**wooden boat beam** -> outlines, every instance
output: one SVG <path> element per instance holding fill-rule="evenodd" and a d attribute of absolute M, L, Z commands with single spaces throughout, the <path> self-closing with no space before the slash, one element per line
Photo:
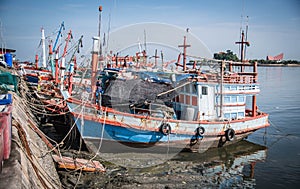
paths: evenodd
<path fill-rule="evenodd" d="M 256 101 L 256 95 L 253 95 L 252 98 L 252 116 L 255 117 L 256 117 L 257 108 Z M 257 62 L 255 62 L 253 68 L 253 72 L 256 73 L 257 73 L 257 66 Z M 257 74 L 254 76 L 254 78 L 253 82 L 256 83 L 257 83 Z"/>
<path fill-rule="evenodd" d="M 93 45 L 92 58 L 91 71 L 92 69 L 91 78 L 91 85 L 92 93 L 93 97 L 94 97 L 96 90 L 96 78 L 97 74 L 98 60 L 99 44 L 99 42 L 100 38 L 98 37 L 93 37 Z"/>

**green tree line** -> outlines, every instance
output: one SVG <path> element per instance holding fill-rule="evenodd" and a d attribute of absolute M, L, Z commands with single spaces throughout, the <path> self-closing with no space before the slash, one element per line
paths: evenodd
<path fill-rule="evenodd" d="M 237 56 L 237 55 L 233 53 L 234 52 L 230 50 L 226 50 L 226 52 L 224 52 L 214 53 L 214 59 L 222 60 L 235 61 L 240 61 L 240 60 Z M 254 60 L 249 60 L 250 63 L 257 62 L 260 64 L 282 64 L 286 65 L 291 64 L 300 64 L 300 62 L 296 60 L 288 60 L 276 61 L 272 60 L 258 59 L 252 59 Z"/>

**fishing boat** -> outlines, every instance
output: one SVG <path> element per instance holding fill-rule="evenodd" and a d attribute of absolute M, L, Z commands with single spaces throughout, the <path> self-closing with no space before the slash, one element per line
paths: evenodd
<path fill-rule="evenodd" d="M 92 54 L 91 77 L 91 84 L 88 90 L 83 90 L 75 96 L 70 95 L 66 90 L 62 92 L 77 128 L 88 147 L 96 153 L 114 149 L 142 149 L 154 152 L 158 149 L 184 149 L 201 152 L 214 147 L 220 147 L 234 143 L 243 139 L 255 131 L 269 126 L 268 114 L 259 110 L 256 102 L 256 98 L 260 91 L 258 80 L 257 63 L 237 62 L 208 59 L 192 56 L 195 60 L 191 68 L 186 62 L 186 48 L 183 54 L 183 63 L 176 62 L 177 67 L 182 67 L 182 70 L 161 72 L 130 68 L 119 69 L 113 68 L 103 70 L 104 74 L 99 76 L 97 71 L 99 48 L 99 37 L 94 37 Z M 184 37 L 184 49 L 188 46 Z M 99 93 L 99 87 L 104 93 Z M 243 40 L 242 46 L 246 44 Z"/>

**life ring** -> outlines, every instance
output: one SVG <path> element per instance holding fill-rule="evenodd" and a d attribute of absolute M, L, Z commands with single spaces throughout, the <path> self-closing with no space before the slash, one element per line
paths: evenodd
<path fill-rule="evenodd" d="M 171 132 L 171 126 L 167 123 L 162 123 L 162 125 L 160 127 L 160 132 L 164 135 L 169 135 Z"/>
<path fill-rule="evenodd" d="M 235 136 L 235 131 L 232 129 L 230 128 L 225 131 L 225 136 L 228 142 L 229 141 L 233 141 Z"/>
<path fill-rule="evenodd" d="M 204 128 L 200 126 L 200 128 L 199 126 L 196 130 L 196 134 L 199 136 L 203 136 L 204 132 L 205 134 L 205 129 Z"/>

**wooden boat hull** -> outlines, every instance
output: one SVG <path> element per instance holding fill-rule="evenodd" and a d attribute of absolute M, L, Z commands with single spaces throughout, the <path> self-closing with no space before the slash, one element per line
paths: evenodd
<path fill-rule="evenodd" d="M 114 141 L 123 145 L 126 144 L 139 148 L 142 146 L 146 147 L 157 146 L 161 147 L 164 146 L 168 148 L 171 147 L 183 149 L 189 149 L 193 151 L 204 151 L 210 148 L 217 147 L 234 143 L 246 137 L 250 134 L 259 129 L 269 126 L 268 119 L 268 114 L 261 113 L 255 117 L 246 117 L 245 119 L 241 119 L 228 121 L 216 121 L 212 122 L 204 121 L 188 121 L 151 117 L 147 115 L 140 115 L 121 112 L 108 108 L 98 110 L 90 104 L 82 104 L 74 99 L 72 100 L 68 100 L 68 106 L 72 114 L 77 127 L 83 139 L 89 144 L 94 145 L 93 149 L 99 149 L 99 145 L 104 141 L 107 143 Z M 162 132 L 161 128 L 164 123 L 170 126 L 170 133 L 166 134 Z M 199 126 L 205 130 L 203 134 L 196 133 Z M 234 134 L 228 138 L 228 130 L 233 130 Z"/>

